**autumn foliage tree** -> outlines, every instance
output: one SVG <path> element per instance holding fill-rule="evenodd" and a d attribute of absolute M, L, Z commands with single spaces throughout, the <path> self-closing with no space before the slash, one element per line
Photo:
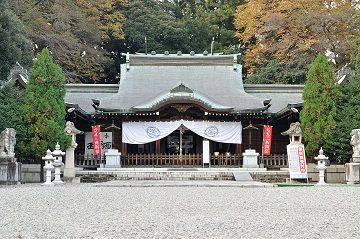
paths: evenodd
<path fill-rule="evenodd" d="M 246 49 L 245 62 L 249 75 L 254 74 L 260 68 L 267 65 L 270 60 L 275 60 L 281 64 L 285 64 L 292 63 L 295 67 L 297 62 L 301 65 L 305 65 L 300 73 L 304 74 L 306 70 L 306 66 L 318 52 L 324 52 L 327 50 L 332 53 L 335 59 L 337 66 L 342 66 L 349 61 L 350 43 L 347 39 L 357 33 L 352 24 L 356 11 L 353 1 L 349 0 L 333 0 L 329 1 L 319 0 L 299 0 L 295 1 L 291 0 L 250 0 L 245 4 L 238 7 L 235 17 L 236 36 L 241 40 Z M 291 67 L 287 70 L 291 71 Z"/>
<path fill-rule="evenodd" d="M 95 83 L 102 82 L 115 77 L 111 72 L 116 72 L 113 58 L 116 57 L 104 47 L 109 39 L 123 39 L 124 35 L 122 29 L 125 18 L 118 8 L 127 1 L 123 0 L 89 0 L 85 1 L 81 0 L 46 1 L 30 0 L 26 1 L 18 0 L 14 0 L 10 2 L 16 13 L 24 23 L 27 31 L 34 43 L 34 47 L 37 52 L 41 51 L 45 46 L 49 49 L 54 57 L 54 61 L 62 67 L 67 81 L 74 83 Z"/>
<path fill-rule="evenodd" d="M 332 66 L 323 54 L 319 54 L 310 66 L 310 68 L 308 72 L 303 95 L 304 105 L 300 115 L 300 120 L 305 141 L 305 144 L 307 155 L 314 156 L 322 146 L 326 152 L 330 152 L 333 134 L 335 130 L 336 126 L 335 118 L 337 113 L 336 109 L 337 107 L 337 101 L 341 94 L 337 85 L 336 84 L 336 77 Z"/>

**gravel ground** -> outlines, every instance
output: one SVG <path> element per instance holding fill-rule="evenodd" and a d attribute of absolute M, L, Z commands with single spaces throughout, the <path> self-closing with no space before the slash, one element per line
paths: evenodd
<path fill-rule="evenodd" d="M 0 238 L 198 238 L 344 238 L 360 238 L 359 226 L 360 222 L 360 187 L 339 186 L 335 187 L 240 188 L 232 187 L 96 187 L 90 184 L 69 185 L 53 187 L 42 187 L 38 184 L 27 184 L 16 186 L 0 186 Z"/>

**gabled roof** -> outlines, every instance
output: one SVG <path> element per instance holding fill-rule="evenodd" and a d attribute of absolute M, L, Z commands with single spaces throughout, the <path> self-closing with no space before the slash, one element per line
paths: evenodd
<path fill-rule="evenodd" d="M 119 89 L 118 93 L 110 96 L 99 99 L 98 110 L 106 112 L 133 112 L 141 106 L 143 110 L 151 110 L 158 100 L 165 100 L 170 97 L 173 96 L 171 92 L 176 86 L 184 85 L 193 92 L 191 98 L 189 94 L 184 94 L 184 100 L 189 100 L 193 99 L 195 104 L 202 100 L 211 109 L 215 111 L 223 110 L 227 108 L 230 112 L 236 113 L 262 111 L 266 110 L 262 100 L 245 92 L 243 87 L 242 78 L 241 66 L 234 62 L 234 56 L 217 56 L 163 55 L 130 55 L 126 64 L 122 65 Z M 181 94 L 177 94 L 178 100 L 181 100 Z"/>
<path fill-rule="evenodd" d="M 166 92 L 143 104 L 137 105 L 131 108 L 134 111 L 154 111 L 158 109 L 162 106 L 171 103 L 196 103 L 208 110 L 215 111 L 223 111 L 228 112 L 232 110 L 233 108 L 221 105 L 218 104 L 200 93 L 201 92 L 194 91 L 182 84 L 176 87 L 168 92 Z"/>

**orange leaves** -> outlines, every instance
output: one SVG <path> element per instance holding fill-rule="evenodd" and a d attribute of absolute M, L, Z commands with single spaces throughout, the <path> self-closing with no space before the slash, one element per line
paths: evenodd
<path fill-rule="evenodd" d="M 76 3 L 80 6 L 84 8 L 86 13 L 93 18 L 93 19 L 102 31 L 102 38 L 105 39 L 110 38 L 109 33 L 113 37 L 117 39 L 124 39 L 124 34 L 122 30 L 122 26 L 125 20 L 123 14 L 119 12 L 119 8 L 128 2 L 125 0 L 76 0 Z"/>
<path fill-rule="evenodd" d="M 355 11 L 350 0 L 334 0 L 330 1 L 316 0 L 251 0 L 245 4 L 238 7 L 235 16 L 234 24 L 237 30 L 236 35 L 239 38 L 246 44 L 246 53 L 245 62 L 248 69 L 253 73 L 256 65 L 262 64 L 274 58 L 281 62 L 291 61 L 295 58 L 302 57 L 312 57 L 319 51 L 324 51 L 328 49 L 335 52 L 339 57 L 337 61 L 340 66 L 344 61 L 349 60 L 340 56 L 346 56 L 349 48 L 347 41 L 348 36 L 354 34 L 352 24 Z"/>

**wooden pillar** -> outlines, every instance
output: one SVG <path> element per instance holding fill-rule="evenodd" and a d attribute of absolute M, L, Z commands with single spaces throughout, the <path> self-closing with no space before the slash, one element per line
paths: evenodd
<path fill-rule="evenodd" d="M 160 154 L 161 152 L 161 147 L 160 140 L 156 140 L 155 143 L 155 152 L 156 154 Z"/>
<path fill-rule="evenodd" d="M 121 146 L 121 152 L 123 155 L 127 155 L 127 144 L 126 143 L 122 143 Z"/>
<path fill-rule="evenodd" d="M 242 145 L 240 144 L 236 144 L 235 154 L 241 154 L 242 152 Z"/>

